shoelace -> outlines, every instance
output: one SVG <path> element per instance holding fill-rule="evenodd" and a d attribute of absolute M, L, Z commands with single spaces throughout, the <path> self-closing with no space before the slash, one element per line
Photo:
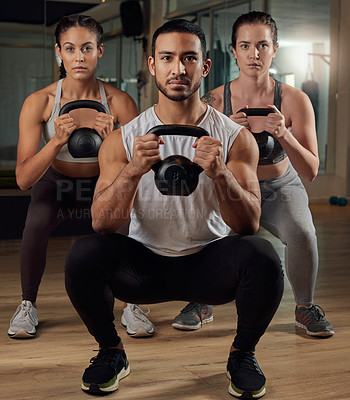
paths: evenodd
<path fill-rule="evenodd" d="M 132 315 L 133 313 L 134 317 L 144 322 L 148 322 L 148 320 L 146 316 L 147 315 L 150 313 L 150 309 L 147 307 L 148 308 L 147 312 L 145 312 L 138 306 L 134 304 L 132 304 L 131 307 Z"/>
<path fill-rule="evenodd" d="M 317 321 L 324 319 L 325 317 L 325 312 L 323 308 L 317 305 L 313 305 L 310 309 L 307 309 L 307 313 L 312 315 L 310 316 L 314 317 Z"/>
<path fill-rule="evenodd" d="M 232 361 L 233 360 L 237 367 L 241 366 L 242 367 L 252 370 L 260 374 L 262 374 L 262 372 L 259 367 L 253 353 L 249 352 L 235 351 L 230 357 Z"/>
<path fill-rule="evenodd" d="M 104 365 L 108 365 L 108 366 L 115 362 L 115 357 L 120 357 L 120 352 L 117 352 L 105 349 L 98 349 L 100 350 L 95 350 L 93 351 L 98 351 L 98 354 L 90 359 L 91 366 L 90 364 L 89 368 Z"/>
<path fill-rule="evenodd" d="M 26 305 L 22 303 L 18 307 L 15 314 L 11 320 L 11 322 L 17 317 L 19 321 L 25 321 L 27 316 L 29 318 L 30 322 L 34 325 L 36 321 L 34 319 L 30 311 L 30 309 L 31 307 Z"/>
<path fill-rule="evenodd" d="M 200 319 L 201 322 L 202 320 L 202 314 L 201 309 L 202 305 L 201 304 L 193 303 L 188 303 L 181 311 L 181 313 L 186 313 L 190 311 L 195 310 L 198 315 Z"/>

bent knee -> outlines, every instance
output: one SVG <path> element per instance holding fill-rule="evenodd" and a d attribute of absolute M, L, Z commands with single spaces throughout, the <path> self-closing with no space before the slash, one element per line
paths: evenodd
<path fill-rule="evenodd" d="M 77 273 L 80 273 L 80 270 L 86 269 L 89 264 L 94 260 L 96 256 L 94 250 L 95 246 L 94 244 L 96 240 L 93 234 L 92 236 L 84 237 L 78 240 L 73 244 L 66 257 L 65 270 L 65 274 L 69 275 Z"/>
<path fill-rule="evenodd" d="M 298 231 L 293 234 L 294 236 L 294 240 L 301 244 L 301 246 L 303 246 L 308 247 L 310 243 L 315 243 L 316 239 L 316 231 L 314 227 L 313 227 L 309 229 L 298 229 Z"/>
<path fill-rule="evenodd" d="M 303 244 L 309 243 L 315 241 L 316 237 L 316 230 L 311 220 L 310 221 L 306 219 L 302 222 L 298 220 L 296 221 L 291 220 L 285 228 L 284 230 L 281 230 L 284 239 L 283 242 L 288 245 L 289 243 L 294 242 L 305 243 Z"/>
<path fill-rule="evenodd" d="M 50 232 L 54 227 L 57 224 L 58 220 L 56 213 L 51 210 L 38 210 L 36 211 L 31 211 L 27 216 L 25 224 L 25 230 L 29 232 L 33 236 L 37 237 L 46 232 Z"/>
<path fill-rule="evenodd" d="M 265 239 L 257 237 L 251 237 L 254 239 L 252 241 L 253 247 L 251 250 L 252 259 L 251 257 L 250 269 L 254 276 L 259 278 L 262 282 L 273 282 L 282 278 L 283 280 L 283 273 L 281 260 L 277 252 L 271 242 Z"/>

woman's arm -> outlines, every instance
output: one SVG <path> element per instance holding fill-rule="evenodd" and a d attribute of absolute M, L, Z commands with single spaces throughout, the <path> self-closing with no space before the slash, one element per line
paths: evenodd
<path fill-rule="evenodd" d="M 119 126 L 123 126 L 139 115 L 137 107 L 134 101 L 126 92 L 120 91 L 120 95 L 114 99 L 112 106 L 114 108 L 116 108 L 116 113 L 117 119 Z M 115 104 L 116 102 L 117 100 L 117 104 Z"/>
<path fill-rule="evenodd" d="M 267 131 L 278 140 L 287 154 L 295 170 L 302 176 L 310 181 L 314 180 L 318 172 L 319 162 L 317 140 L 315 125 L 315 117 L 311 102 L 306 94 L 292 87 L 284 86 L 285 90 L 283 97 L 282 113 L 270 113 L 266 119 L 265 130 Z M 292 133 L 286 128 L 285 123 L 286 119 L 291 121 L 291 127 Z M 269 107 L 278 111 L 274 105 Z"/>
<path fill-rule="evenodd" d="M 55 130 L 59 132 L 39 151 L 44 112 L 48 102 L 48 97 L 45 92 L 40 91 L 34 93 L 27 98 L 24 103 L 20 114 L 19 123 L 19 136 L 17 152 L 16 177 L 18 186 L 23 190 L 27 189 L 37 182 L 41 178 L 52 163 L 62 147 L 68 140 L 70 135 L 76 127 L 72 119 L 66 114 L 60 117 L 55 120 Z"/>
<path fill-rule="evenodd" d="M 136 105 L 136 104 L 130 95 L 123 91 L 109 84 L 104 83 L 110 111 L 114 118 L 114 123 L 122 126 L 126 124 L 140 114 Z"/>

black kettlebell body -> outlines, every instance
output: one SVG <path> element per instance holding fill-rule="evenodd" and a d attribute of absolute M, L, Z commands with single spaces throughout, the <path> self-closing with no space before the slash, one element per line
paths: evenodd
<path fill-rule="evenodd" d="M 252 133 L 258 145 L 259 149 L 259 160 L 263 160 L 268 158 L 272 152 L 274 148 L 275 140 L 267 131 L 263 131 L 258 133 Z M 244 112 L 248 116 L 266 116 L 271 113 L 276 113 L 275 109 L 263 108 L 248 108 L 242 109 L 236 112 Z"/>
<path fill-rule="evenodd" d="M 68 149 L 70 153 L 73 158 L 82 158 L 97 157 L 99 149 L 102 143 L 102 139 L 96 130 L 91 128 L 86 127 L 82 127 L 73 131 L 68 141 Z M 88 100 L 77 100 L 65 104 L 60 110 L 59 115 L 63 114 L 68 113 L 73 110 L 81 108 L 89 108 L 94 109 L 99 112 L 107 113 L 106 108 L 100 103 L 96 101 Z"/>
<path fill-rule="evenodd" d="M 188 196 L 195 190 L 198 184 L 199 175 L 203 170 L 200 166 L 182 155 L 171 155 L 153 165 L 152 168 L 155 173 L 155 183 L 159 191 L 164 195 L 169 195 Z M 196 126 L 180 125 L 159 125 L 150 129 L 147 134 L 152 133 L 158 136 L 174 135 L 187 136 L 193 136 L 199 138 L 203 136 L 210 136 L 208 132 L 204 129 Z"/>

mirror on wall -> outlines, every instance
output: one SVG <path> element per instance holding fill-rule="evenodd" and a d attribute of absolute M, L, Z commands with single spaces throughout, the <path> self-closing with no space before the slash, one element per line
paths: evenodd
<path fill-rule="evenodd" d="M 269 12 L 273 15 L 278 27 L 279 47 L 273 66 L 273 72 L 277 79 L 290 84 L 303 91 L 309 96 L 314 109 L 320 162 L 319 173 L 325 173 L 327 160 L 328 116 L 328 109 L 330 70 L 330 14 L 331 0 L 311 0 L 307 2 L 300 0 L 289 2 L 278 0 L 271 0 Z"/>

